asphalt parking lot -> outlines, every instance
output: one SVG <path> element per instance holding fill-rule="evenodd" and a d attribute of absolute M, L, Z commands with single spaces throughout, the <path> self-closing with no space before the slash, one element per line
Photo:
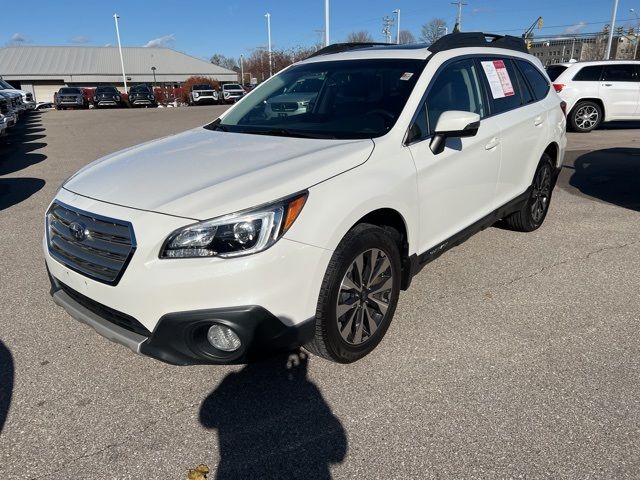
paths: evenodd
<path fill-rule="evenodd" d="M 44 210 L 63 180 L 85 164 L 115 150 L 203 124 L 225 108 L 216 106 L 172 109 L 35 112 L 0 144 L 0 479 L 184 479 L 188 470 L 203 462 L 215 472 L 209 478 L 399 478 L 639 478 L 640 469 L 640 125 L 614 126 L 584 135 L 571 134 L 566 161 L 545 225 L 532 234 L 521 234 L 490 227 L 429 265 L 402 295 L 396 316 L 384 341 L 371 355 L 352 365 L 336 365 L 315 357 L 278 358 L 247 366 L 172 367 L 134 354 L 72 319 L 50 300 L 41 247 Z"/>

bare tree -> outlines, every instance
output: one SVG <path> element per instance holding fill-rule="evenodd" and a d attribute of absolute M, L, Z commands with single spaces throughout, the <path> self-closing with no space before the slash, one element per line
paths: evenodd
<path fill-rule="evenodd" d="M 357 32 L 353 32 L 348 35 L 345 42 L 352 43 L 369 43 L 374 42 L 374 38 L 369 32 L 365 31 L 361 31 Z"/>
<path fill-rule="evenodd" d="M 443 19 L 439 18 L 434 18 L 427 23 L 422 26 L 420 39 L 428 44 L 432 44 L 441 37 L 445 35 L 446 29 L 446 23 Z"/>
<path fill-rule="evenodd" d="M 219 66 L 230 70 L 234 70 L 234 71 L 238 69 L 238 62 L 234 59 L 230 57 L 226 57 L 226 56 L 222 54 L 216 53 L 210 59 L 210 63 L 214 64 Z"/>
<path fill-rule="evenodd" d="M 406 30 L 401 30 L 400 33 L 400 44 L 411 44 L 416 43 L 416 40 L 414 36 L 410 31 Z"/>

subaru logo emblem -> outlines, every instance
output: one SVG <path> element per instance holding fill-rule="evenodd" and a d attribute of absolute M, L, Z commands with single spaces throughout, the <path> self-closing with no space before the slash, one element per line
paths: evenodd
<path fill-rule="evenodd" d="M 88 232 L 86 226 L 81 222 L 72 222 L 68 227 L 71 234 L 76 241 L 81 242 L 87 238 Z"/>

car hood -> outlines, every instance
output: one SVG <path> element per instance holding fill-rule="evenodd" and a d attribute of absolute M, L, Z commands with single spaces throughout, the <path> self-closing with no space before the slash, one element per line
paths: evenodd
<path fill-rule="evenodd" d="M 64 188 L 72 192 L 99 200 L 124 206 L 199 220 L 211 218 L 269 202 L 300 191 L 366 162 L 375 146 L 371 139 L 355 140 L 311 139 L 222 132 L 200 128 L 144 144 L 110 155 L 83 168 L 65 183 Z"/>

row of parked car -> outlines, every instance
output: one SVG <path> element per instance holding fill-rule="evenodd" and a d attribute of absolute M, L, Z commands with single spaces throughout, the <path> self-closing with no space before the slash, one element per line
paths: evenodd
<path fill-rule="evenodd" d="M 157 96 L 151 86 L 141 83 L 130 88 L 127 94 L 123 94 L 115 86 L 99 86 L 95 89 L 76 87 L 62 87 L 54 96 L 54 105 L 56 109 L 79 108 L 87 108 L 91 106 L 95 108 L 110 107 L 157 107 L 159 102 Z M 187 104 L 196 105 L 208 103 L 233 103 L 245 95 L 246 89 L 238 84 L 223 84 L 219 90 L 208 84 L 198 84 L 192 86 L 188 94 Z"/>
<path fill-rule="evenodd" d="M 31 93 L 16 89 L 5 81 L 0 78 L 0 136 L 4 135 L 8 130 L 17 124 L 21 115 L 28 110 L 33 110 L 36 106 Z"/>

